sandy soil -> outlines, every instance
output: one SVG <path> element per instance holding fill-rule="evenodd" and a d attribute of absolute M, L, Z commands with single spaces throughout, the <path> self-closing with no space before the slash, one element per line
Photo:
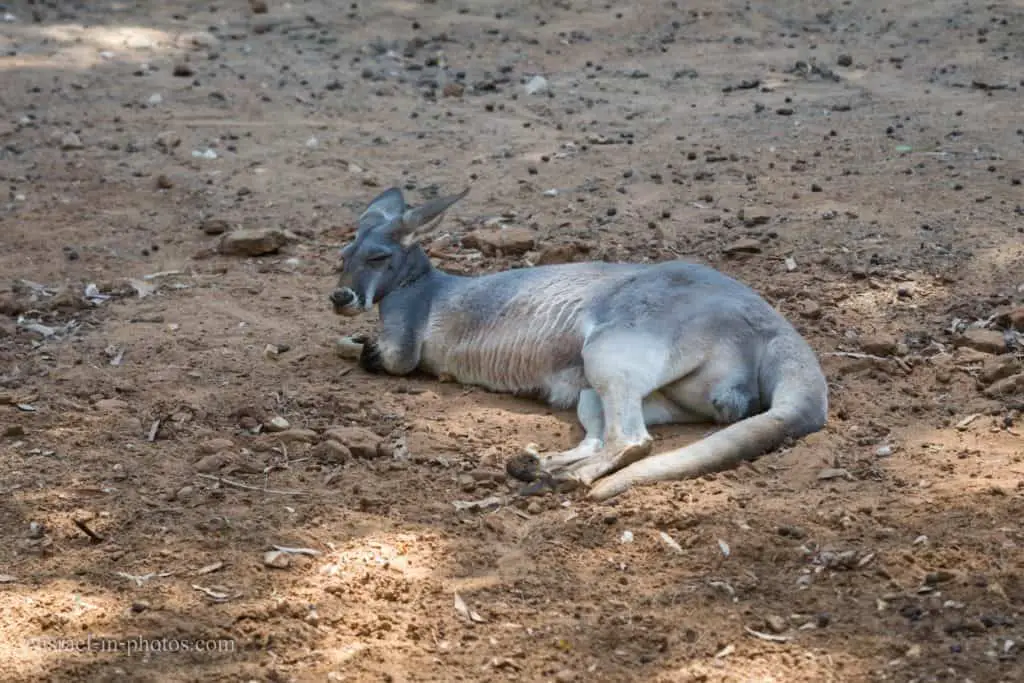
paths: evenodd
<path fill-rule="evenodd" d="M 608 3 L 588 0 L 283 2 L 162 2 L 5 2 L 0 48 L 0 508 L 0 678 L 5 681 L 1019 681 L 1024 635 L 1024 457 L 1021 335 L 1024 318 L 1024 4 L 946 0 Z M 531 441 L 548 450 L 570 447 L 581 435 L 572 413 L 427 378 L 372 377 L 335 354 L 337 336 L 372 331 L 374 321 L 335 318 L 326 299 L 355 216 L 375 194 L 395 184 L 414 202 L 473 186 L 431 240 L 440 267 L 467 274 L 567 259 L 653 261 L 681 257 L 709 263 L 757 288 L 811 339 L 829 376 L 833 401 L 826 430 L 729 474 L 635 490 L 604 506 L 554 493 L 479 511 L 452 504 L 509 494 L 502 463 Z M 287 243 L 257 258 L 219 253 L 221 230 L 257 229 Z M 707 429 L 657 429 L 658 447 L 687 443 Z M 264 564 L 274 546 L 313 549 L 319 555 L 286 554 L 287 567 Z M 506 251 L 490 248 L 501 234 L 517 237 Z M 197 642 L 220 639 L 221 651 L 195 651 Z M 121 645 L 120 652 L 97 651 L 100 637 Z M 92 652 L 68 649 L 90 637 Z"/>

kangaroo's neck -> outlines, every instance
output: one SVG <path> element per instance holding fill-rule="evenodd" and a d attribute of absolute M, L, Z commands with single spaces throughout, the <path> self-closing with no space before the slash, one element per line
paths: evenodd
<path fill-rule="evenodd" d="M 408 256 L 405 267 L 398 277 L 400 285 L 380 300 L 380 314 L 389 326 L 395 328 L 411 326 L 417 328 L 424 323 L 432 305 L 437 298 L 444 296 L 454 283 L 465 278 L 445 272 L 434 267 L 426 253 L 417 245 Z"/>
<path fill-rule="evenodd" d="M 406 274 L 401 278 L 402 288 L 406 288 L 423 283 L 428 284 L 430 290 L 439 292 L 444 289 L 445 285 L 469 278 L 449 273 L 435 267 L 426 253 L 418 244 L 410 255 Z"/>
<path fill-rule="evenodd" d="M 430 277 L 433 273 L 440 272 L 435 269 L 429 258 L 420 245 L 416 245 L 409 252 L 402 270 L 399 274 L 398 281 L 399 283 L 397 292 L 414 285 L 420 280 L 424 278 Z"/>

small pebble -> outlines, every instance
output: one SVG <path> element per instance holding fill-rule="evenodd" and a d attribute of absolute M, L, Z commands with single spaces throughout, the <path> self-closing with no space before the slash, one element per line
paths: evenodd
<path fill-rule="evenodd" d="M 547 79 L 540 75 L 536 75 L 525 85 L 525 90 L 528 95 L 534 95 L 546 93 L 549 89 L 549 83 Z"/>
<path fill-rule="evenodd" d="M 79 150 L 83 149 L 84 145 L 77 134 L 73 132 L 68 132 L 61 137 L 60 144 L 61 149 L 66 151 Z"/>
<path fill-rule="evenodd" d="M 280 416 L 275 416 L 264 424 L 264 429 L 269 432 L 282 432 L 290 428 L 290 423 L 284 418 Z"/>
<path fill-rule="evenodd" d="M 783 618 L 776 615 L 773 615 L 766 618 L 765 623 L 768 631 L 772 633 L 779 634 L 784 633 L 788 628 L 787 622 Z"/>
<path fill-rule="evenodd" d="M 281 569 L 289 567 L 291 563 L 291 559 L 289 554 L 281 551 L 273 550 L 265 553 L 263 557 L 263 564 L 268 567 Z"/>

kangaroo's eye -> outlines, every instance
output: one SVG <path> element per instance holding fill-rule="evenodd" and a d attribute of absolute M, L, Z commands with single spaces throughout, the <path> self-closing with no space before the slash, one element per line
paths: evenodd
<path fill-rule="evenodd" d="M 382 254 L 377 254 L 367 257 L 367 262 L 374 264 L 380 264 L 386 261 L 390 258 L 390 255 L 386 253 L 380 253 Z"/>

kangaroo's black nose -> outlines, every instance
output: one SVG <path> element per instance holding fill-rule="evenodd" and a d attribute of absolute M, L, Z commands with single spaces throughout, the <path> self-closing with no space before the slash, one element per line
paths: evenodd
<path fill-rule="evenodd" d="M 356 298 L 354 293 L 351 289 L 345 288 L 340 288 L 333 291 L 329 296 L 329 298 L 333 305 L 338 308 L 342 308 L 350 305 L 354 303 Z"/>

